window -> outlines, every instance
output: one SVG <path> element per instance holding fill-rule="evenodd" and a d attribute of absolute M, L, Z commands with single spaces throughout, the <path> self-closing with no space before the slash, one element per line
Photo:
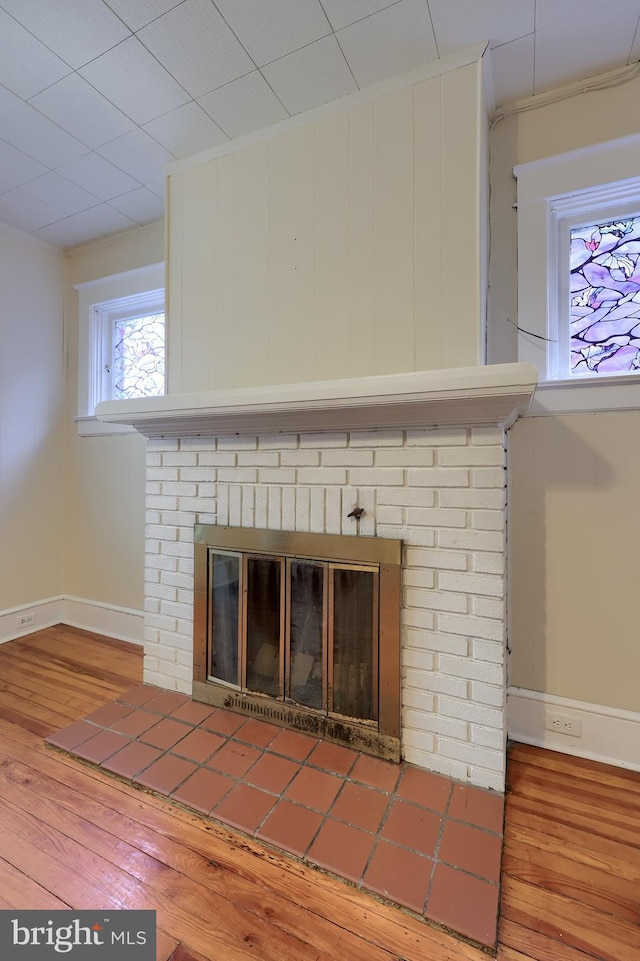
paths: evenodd
<path fill-rule="evenodd" d="M 102 423 L 95 418 L 95 405 L 104 400 L 159 396 L 165 393 L 165 360 L 164 271 L 161 264 L 79 285 L 79 360 L 78 383 L 78 429 L 80 434 L 113 433 L 131 429 Z"/>
<path fill-rule="evenodd" d="M 565 390 L 565 397 L 558 409 L 605 409 L 631 405 L 621 394 L 634 385 L 630 379 L 640 371 L 640 139 L 634 136 L 515 167 L 518 186 L 518 358 L 537 365 L 542 387 L 558 386 L 557 397 Z M 575 387 L 584 389 L 569 401 L 566 390 Z"/>

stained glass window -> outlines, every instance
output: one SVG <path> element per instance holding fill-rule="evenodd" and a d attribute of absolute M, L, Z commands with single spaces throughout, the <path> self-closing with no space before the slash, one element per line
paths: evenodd
<path fill-rule="evenodd" d="M 640 214 L 631 217 L 575 227 L 570 230 L 570 331 L 571 373 L 611 375 L 628 372 L 640 373 Z"/>
<path fill-rule="evenodd" d="M 165 326 L 163 313 L 156 313 L 119 319 L 114 324 L 113 365 L 113 399 L 120 399 L 158 396 L 164 394 L 165 380 Z"/>

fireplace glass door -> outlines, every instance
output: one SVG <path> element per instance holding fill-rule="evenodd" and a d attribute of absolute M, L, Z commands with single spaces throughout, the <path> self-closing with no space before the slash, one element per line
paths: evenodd
<path fill-rule="evenodd" d="M 231 552 L 208 548 L 209 611 L 208 628 L 209 677 L 248 694 L 261 695 L 330 716 L 354 718 L 365 723 L 378 719 L 378 567 L 310 560 L 302 558 Z"/>

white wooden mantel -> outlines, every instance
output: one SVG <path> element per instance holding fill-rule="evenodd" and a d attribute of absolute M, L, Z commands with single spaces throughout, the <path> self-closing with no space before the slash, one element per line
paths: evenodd
<path fill-rule="evenodd" d="M 161 397 L 101 402 L 96 409 L 97 418 L 102 422 L 131 426 L 147 437 L 178 437 L 204 435 L 394 428 L 431 428 L 449 426 L 510 426 L 530 405 L 537 384 L 538 370 L 528 362 L 361 377 L 329 381 L 165 395 Z"/>

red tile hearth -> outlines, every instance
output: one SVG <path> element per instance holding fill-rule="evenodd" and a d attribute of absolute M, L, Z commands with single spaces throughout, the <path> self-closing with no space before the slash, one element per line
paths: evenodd
<path fill-rule="evenodd" d="M 258 720 L 193 702 L 187 696 L 140 684 L 111 703 L 48 738 L 48 743 L 249 835 L 345 879 L 485 947 L 495 948 L 503 822 L 503 797 L 420 769 L 407 763 L 395 764 Z"/>

